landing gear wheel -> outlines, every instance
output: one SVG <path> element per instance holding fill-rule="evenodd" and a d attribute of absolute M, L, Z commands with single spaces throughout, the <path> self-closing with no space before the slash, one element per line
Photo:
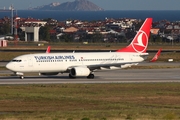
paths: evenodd
<path fill-rule="evenodd" d="M 94 74 L 89 74 L 90 75 L 86 77 L 89 79 L 94 79 Z"/>
<path fill-rule="evenodd" d="M 20 76 L 20 79 L 24 79 L 24 76 Z"/>
<path fill-rule="evenodd" d="M 69 73 L 69 78 L 75 79 L 74 78 L 76 77 L 74 77 L 70 74 Z"/>

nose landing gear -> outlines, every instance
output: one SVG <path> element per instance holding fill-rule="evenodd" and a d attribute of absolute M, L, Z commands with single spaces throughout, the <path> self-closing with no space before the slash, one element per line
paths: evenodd
<path fill-rule="evenodd" d="M 20 79 L 24 79 L 24 74 L 19 72 L 14 73 L 18 76 L 19 76 Z"/>
<path fill-rule="evenodd" d="M 20 76 L 20 79 L 24 79 L 24 76 Z"/>

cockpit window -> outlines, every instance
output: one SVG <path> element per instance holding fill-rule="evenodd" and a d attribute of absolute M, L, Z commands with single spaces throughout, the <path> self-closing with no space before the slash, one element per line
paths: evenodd
<path fill-rule="evenodd" d="M 15 60 L 15 59 L 10 62 L 21 62 L 23 60 Z"/>

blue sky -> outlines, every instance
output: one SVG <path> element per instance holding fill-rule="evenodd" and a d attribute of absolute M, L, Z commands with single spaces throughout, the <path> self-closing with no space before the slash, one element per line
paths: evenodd
<path fill-rule="evenodd" d="M 106 10 L 180 10 L 180 0 L 88 0 L 103 8 Z M 22 9 L 26 9 L 31 6 L 32 7 L 40 6 L 52 3 L 53 2 L 59 2 L 61 3 L 69 1 L 75 1 L 73 0 L 0 0 L 0 7 L 1 9 L 5 7 L 4 6 L 7 8 L 12 4 L 18 10 Z"/>

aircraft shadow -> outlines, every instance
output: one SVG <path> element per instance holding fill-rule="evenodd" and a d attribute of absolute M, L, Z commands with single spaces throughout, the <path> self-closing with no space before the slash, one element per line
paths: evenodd
<path fill-rule="evenodd" d="M 17 76 L 6 76 L 4 77 L 0 77 L 0 81 L 3 80 L 14 80 L 12 79 L 16 80 L 18 79 L 21 80 L 35 79 L 34 80 L 38 79 L 36 80 L 41 79 L 47 80 L 52 79 L 59 79 L 59 80 L 63 79 L 70 80 L 74 80 L 79 79 L 77 80 L 82 79 L 90 80 L 85 77 L 70 78 L 67 76 L 24 76 L 24 79 L 21 79 Z M 97 79 L 101 77 L 98 76 L 97 75 L 94 79 Z M 89 79 L 92 80 L 93 80 L 93 79 Z"/>

